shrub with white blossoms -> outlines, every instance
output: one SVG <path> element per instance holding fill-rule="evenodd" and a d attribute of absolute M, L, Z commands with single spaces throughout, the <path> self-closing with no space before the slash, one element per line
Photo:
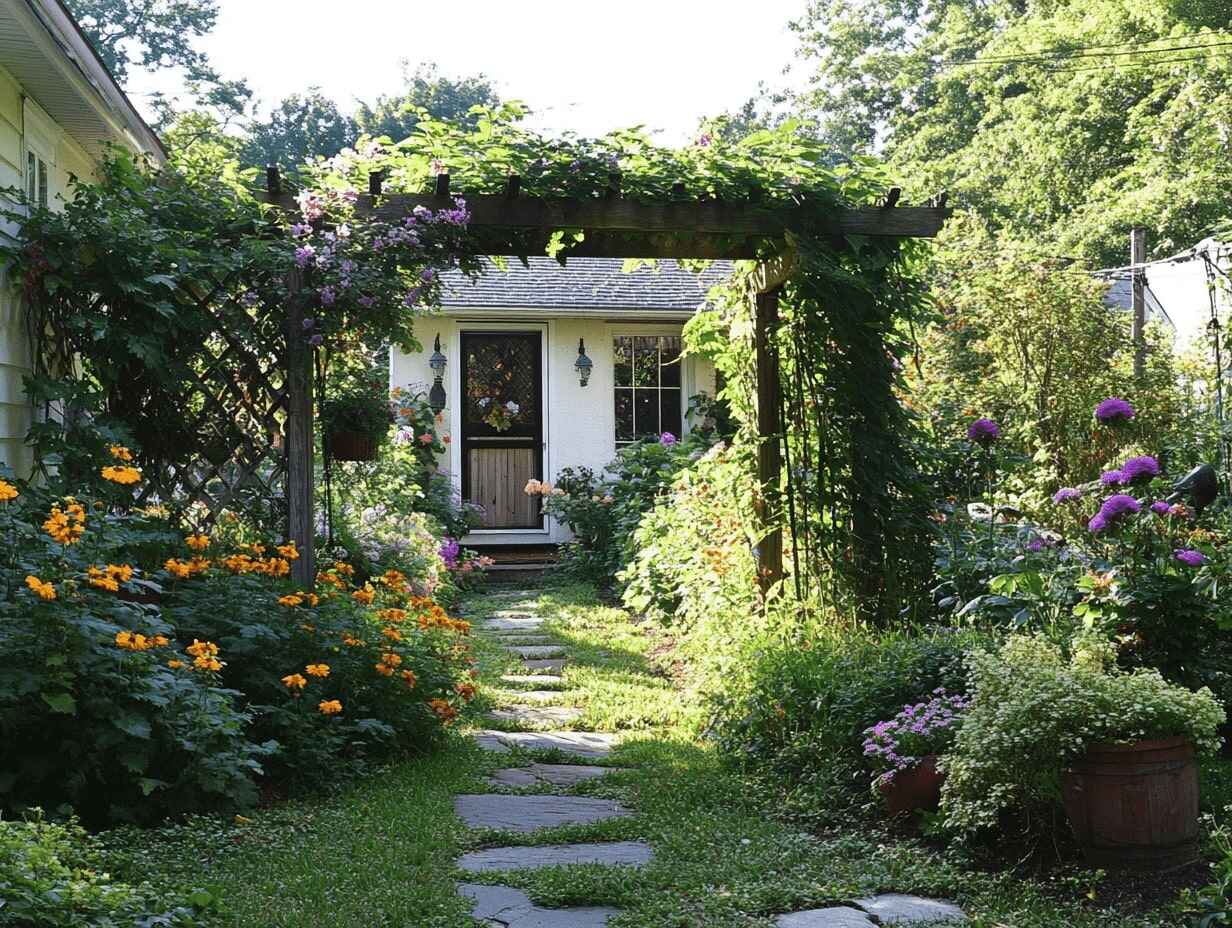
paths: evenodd
<path fill-rule="evenodd" d="M 1059 774 L 1065 765 L 1081 757 L 1090 745 L 1183 736 L 1192 740 L 1200 752 L 1214 752 L 1220 745 L 1218 730 L 1227 716 L 1207 687 L 1195 692 L 1169 683 L 1155 670 L 1122 671 L 1116 667 L 1114 645 L 1098 635 L 1089 632 L 1074 639 L 1068 659 L 1058 646 L 1041 636 L 1014 635 L 997 651 L 973 651 L 968 656 L 970 706 L 950 752 L 942 756 L 939 766 L 949 774 L 943 787 L 941 811 L 946 828 L 967 834 L 995 826 L 1001 813 L 1059 801 Z"/>

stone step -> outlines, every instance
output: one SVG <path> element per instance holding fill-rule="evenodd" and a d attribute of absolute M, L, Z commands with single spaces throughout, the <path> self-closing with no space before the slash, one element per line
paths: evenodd
<path fill-rule="evenodd" d="M 550 635 L 526 635 L 517 632 L 499 635 L 496 640 L 504 646 L 525 646 L 558 644 Z"/>
<path fill-rule="evenodd" d="M 620 910 L 608 907 L 576 907 L 560 909 L 548 909 L 535 906 L 523 892 L 509 887 L 474 884 L 457 884 L 458 892 L 473 901 L 472 917 L 487 925 L 502 928 L 604 928 L 612 917 L 620 914 Z"/>
<path fill-rule="evenodd" d="M 951 903 L 905 894 L 888 893 L 854 900 L 854 905 L 832 906 L 781 915 L 775 921 L 776 928 L 870 928 L 877 925 L 954 924 L 966 922 L 966 916 L 962 909 Z"/>
<path fill-rule="evenodd" d="M 563 677 L 546 674 L 511 674 L 500 677 L 502 682 L 515 685 L 546 686 L 556 686 L 563 687 L 565 682 Z"/>
<path fill-rule="evenodd" d="M 611 800 L 572 796 L 546 795 L 465 794 L 454 797 L 455 813 L 471 828 L 489 828 L 520 833 L 528 833 L 548 828 L 577 824 L 587 824 L 630 816 L 630 812 L 620 804 Z"/>
<path fill-rule="evenodd" d="M 545 619 L 537 617 L 526 617 L 522 618 L 498 618 L 485 621 L 481 624 L 480 629 L 498 632 L 538 630 L 543 624 Z"/>
<path fill-rule="evenodd" d="M 561 658 L 555 658 L 551 659 L 523 659 L 522 664 L 524 670 L 533 673 L 538 672 L 550 674 L 557 674 L 563 671 L 566 663 L 565 659 Z"/>
<path fill-rule="evenodd" d="M 653 858 L 652 848 L 643 842 L 590 843 L 533 847 L 509 847 L 488 849 L 468 853 L 459 858 L 458 865 L 463 871 L 474 873 L 522 869 L 536 869 L 554 866 L 581 864 L 597 864 L 613 866 L 641 866 Z"/>
<path fill-rule="evenodd" d="M 546 727 L 569 725 L 579 720 L 583 715 L 582 710 L 573 707 L 557 706 L 543 706 L 512 704 L 488 712 L 488 717 L 501 721 L 533 726 Z"/>
<path fill-rule="evenodd" d="M 487 780 L 491 785 L 517 787 L 547 785 L 567 787 L 589 780 L 599 778 L 613 772 L 622 772 L 630 769 L 621 767 L 603 767 L 590 765 L 542 764 L 535 763 L 524 767 L 512 768 L 503 768 L 495 771 Z"/>
<path fill-rule="evenodd" d="M 504 649 L 525 659 L 542 659 L 564 657 L 567 652 L 563 646 L 557 645 L 509 645 Z"/>
<path fill-rule="evenodd" d="M 542 618 L 529 608 L 511 608 L 507 609 L 497 610 L 491 613 L 491 617 L 495 619 L 511 619 L 534 618 Z"/>
<path fill-rule="evenodd" d="M 516 698 L 522 703 L 537 705 L 552 705 L 561 703 L 565 696 L 564 691 L 557 689 L 544 689 L 542 690 L 534 690 L 516 691 Z M 519 680 L 537 683 L 542 680 L 559 680 L 559 678 L 552 678 L 544 675 L 520 677 Z"/>
<path fill-rule="evenodd" d="M 473 733 L 472 737 L 481 748 L 500 753 L 508 753 L 515 747 L 533 750 L 557 750 L 581 757 L 595 758 L 608 756 L 615 745 L 619 743 L 619 736 L 603 733 L 560 731 L 534 732 L 503 732 L 491 730 L 480 730 Z"/>

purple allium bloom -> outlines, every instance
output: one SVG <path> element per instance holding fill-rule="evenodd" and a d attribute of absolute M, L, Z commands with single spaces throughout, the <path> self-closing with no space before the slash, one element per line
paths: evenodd
<path fill-rule="evenodd" d="M 1141 506 L 1135 498 L 1126 494 L 1116 494 L 1107 498 L 1101 506 L 1100 513 L 1110 520 L 1119 518 L 1126 515 L 1140 512 Z"/>
<path fill-rule="evenodd" d="M 1095 412 L 1095 416 L 1101 423 L 1108 424 L 1127 421 L 1133 418 L 1135 414 L 1133 407 L 1126 401 L 1117 397 L 1111 397 L 1104 400 L 1097 405 Z"/>
<path fill-rule="evenodd" d="M 1151 504 L 1150 509 L 1153 513 L 1162 516 L 1166 516 L 1170 514 L 1171 507 L 1166 501 L 1156 501 Z"/>
<path fill-rule="evenodd" d="M 1070 487 L 1063 487 L 1056 492 L 1053 496 L 1053 502 L 1058 504 L 1077 500 L 1081 498 L 1082 494 L 1079 489 Z"/>
<path fill-rule="evenodd" d="M 1175 559 L 1189 566 L 1198 567 L 1203 565 L 1206 559 L 1204 555 L 1199 551 L 1192 549 L 1176 549 L 1174 552 Z"/>
<path fill-rule="evenodd" d="M 968 439 L 988 449 L 999 437 L 999 428 L 996 422 L 987 418 L 979 418 L 971 423 L 967 432 Z"/>
<path fill-rule="evenodd" d="M 666 446 L 670 446 L 677 443 L 677 439 L 675 435 L 669 432 L 663 432 L 660 437 L 660 443 Z"/>
<path fill-rule="evenodd" d="M 1127 483 L 1139 480 L 1148 480 L 1158 475 L 1160 471 L 1158 462 L 1153 456 L 1143 455 L 1128 459 L 1120 469 Z"/>
<path fill-rule="evenodd" d="M 1100 481 L 1103 486 L 1115 486 L 1123 484 L 1127 482 L 1125 474 L 1120 470 L 1111 470 L 1101 474 Z"/>

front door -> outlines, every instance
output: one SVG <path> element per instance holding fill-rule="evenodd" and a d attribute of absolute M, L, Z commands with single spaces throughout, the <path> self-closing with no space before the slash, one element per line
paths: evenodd
<path fill-rule="evenodd" d="M 462 332 L 461 339 L 463 400 L 462 421 L 462 497 L 481 508 L 481 529 L 542 529 L 540 498 L 524 493 L 528 480 L 542 478 L 543 443 L 541 335 L 537 332 Z"/>

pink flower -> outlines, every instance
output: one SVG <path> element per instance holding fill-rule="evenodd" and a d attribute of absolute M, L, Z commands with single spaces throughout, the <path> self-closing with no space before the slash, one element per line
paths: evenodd
<path fill-rule="evenodd" d="M 422 444 L 426 445 L 430 445 L 435 441 L 434 436 L 430 433 L 424 433 L 419 436 L 419 440 Z"/>

